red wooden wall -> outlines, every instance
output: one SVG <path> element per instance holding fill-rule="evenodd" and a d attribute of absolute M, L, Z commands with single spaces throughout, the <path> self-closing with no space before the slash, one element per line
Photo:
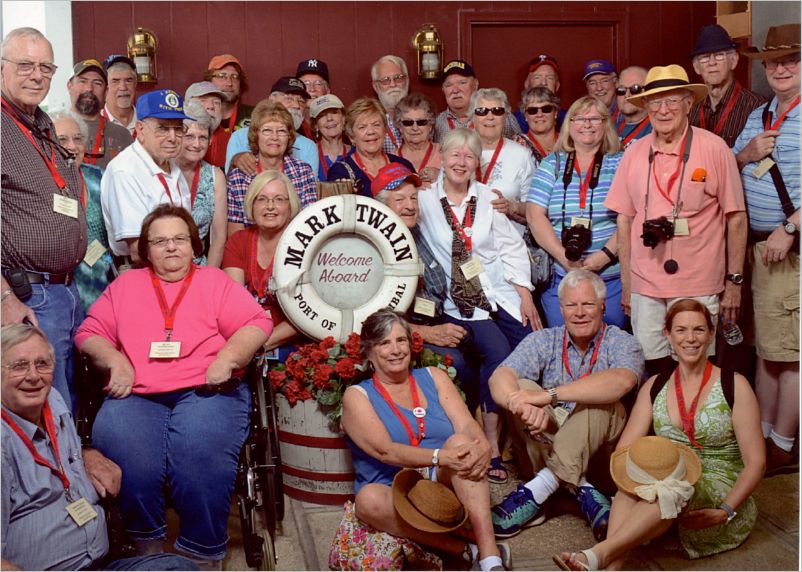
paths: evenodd
<path fill-rule="evenodd" d="M 298 61 L 314 56 L 328 63 L 333 91 L 347 103 L 361 95 L 372 94 L 369 67 L 380 56 L 391 52 L 406 59 L 412 76 L 411 91 L 420 90 L 433 97 L 439 109 L 445 105 L 438 83 L 422 83 L 415 75 L 415 57 L 410 38 L 423 23 L 435 23 L 445 44 L 445 59 L 475 56 L 480 85 L 502 87 L 516 106 L 528 60 L 541 52 L 556 56 L 561 66 L 564 105 L 582 94 L 581 71 L 583 61 L 591 56 L 611 58 L 620 68 L 636 63 L 647 67 L 675 63 L 683 65 L 695 80 L 688 56 L 701 26 L 714 22 L 715 2 L 252 2 L 101 2 L 75 1 L 73 6 L 73 32 L 76 60 L 124 52 L 128 35 L 138 26 L 153 29 L 159 40 L 159 82 L 141 86 L 140 91 L 170 87 L 182 93 L 188 84 L 201 78 L 211 55 L 228 52 L 239 56 L 252 83 L 244 101 L 256 104 L 280 75 L 293 74 Z M 581 32 L 586 24 L 594 28 L 599 46 L 589 43 Z"/>

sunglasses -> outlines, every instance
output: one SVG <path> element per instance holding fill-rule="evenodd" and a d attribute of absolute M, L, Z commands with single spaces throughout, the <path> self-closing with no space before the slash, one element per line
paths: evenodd
<path fill-rule="evenodd" d="M 628 90 L 632 95 L 638 95 L 644 91 L 644 86 L 637 84 L 633 85 L 628 87 L 624 86 L 618 86 L 615 91 L 618 96 L 625 96 Z"/>
<path fill-rule="evenodd" d="M 478 116 L 483 117 L 491 113 L 495 116 L 500 117 L 506 113 L 506 109 L 503 107 L 478 107 L 474 109 L 474 114 Z"/>
<path fill-rule="evenodd" d="M 548 114 L 552 113 L 555 108 L 551 104 L 538 107 L 527 107 L 524 112 L 528 115 L 535 115 L 539 113 Z"/>
<path fill-rule="evenodd" d="M 410 127 L 414 125 L 421 127 L 428 125 L 431 122 L 427 119 L 420 119 L 416 120 L 408 119 L 401 120 L 401 124 L 406 127 Z"/>

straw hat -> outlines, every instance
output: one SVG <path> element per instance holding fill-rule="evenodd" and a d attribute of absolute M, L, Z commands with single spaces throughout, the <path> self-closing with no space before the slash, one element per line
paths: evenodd
<path fill-rule="evenodd" d="M 657 66 L 650 69 L 647 75 L 644 86 L 644 91 L 639 94 L 627 98 L 627 101 L 641 108 L 645 107 L 645 98 L 659 93 L 677 89 L 687 89 L 693 93 L 694 102 L 700 101 L 704 99 L 708 91 L 706 86 L 702 84 L 693 84 L 689 83 L 688 75 L 684 69 L 678 65 L 673 64 L 668 66 Z"/>
<path fill-rule="evenodd" d="M 460 502 L 452 490 L 440 483 L 424 479 L 420 473 L 413 469 L 403 469 L 394 476 L 392 491 L 393 503 L 396 511 L 405 522 L 414 528 L 425 532 L 439 533 L 452 531 L 462 526 L 468 518 L 468 511 Z"/>
<path fill-rule="evenodd" d="M 634 480 L 627 474 L 626 463 L 628 454 L 631 461 L 641 469 L 656 479 L 661 480 L 669 476 L 676 468 L 681 456 L 684 456 L 685 474 L 680 478 L 692 485 L 699 479 L 702 470 L 700 461 L 696 454 L 687 446 L 659 436 L 646 436 L 638 439 L 629 446 L 615 452 L 612 456 L 610 462 L 610 469 L 612 477 L 619 489 L 636 496 L 635 488 L 645 484 Z"/>
<path fill-rule="evenodd" d="M 769 28 L 763 48 L 753 47 L 745 48 L 741 53 L 748 58 L 764 60 L 777 58 L 800 51 L 800 33 L 802 26 L 798 23 L 777 26 L 773 26 Z"/>

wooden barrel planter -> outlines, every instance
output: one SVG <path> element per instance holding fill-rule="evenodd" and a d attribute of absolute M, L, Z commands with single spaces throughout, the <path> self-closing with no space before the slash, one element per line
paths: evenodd
<path fill-rule="evenodd" d="M 350 451 L 342 433 L 335 433 L 330 430 L 326 414 L 315 400 L 299 401 L 293 408 L 283 395 L 276 395 L 279 434 L 284 491 L 292 498 L 316 504 L 331 505 L 342 505 L 345 501 L 354 499 L 354 473 Z"/>

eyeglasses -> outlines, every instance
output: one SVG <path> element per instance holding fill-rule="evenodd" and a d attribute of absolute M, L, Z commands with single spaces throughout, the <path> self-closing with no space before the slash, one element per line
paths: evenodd
<path fill-rule="evenodd" d="M 289 202 L 289 198 L 281 196 L 277 197 L 258 196 L 254 201 L 254 205 L 266 206 L 273 205 L 276 207 L 282 207 L 286 206 Z"/>
<path fill-rule="evenodd" d="M 420 119 L 416 120 L 408 119 L 404 119 L 400 121 L 403 126 L 408 127 L 415 125 L 422 127 L 430 124 L 430 119 Z"/>
<path fill-rule="evenodd" d="M 603 122 L 603 118 L 599 116 L 587 117 L 575 116 L 570 119 L 572 123 L 580 125 L 587 123 L 589 123 L 592 125 L 599 125 Z"/>
<path fill-rule="evenodd" d="M 405 74 L 396 74 L 392 76 L 386 76 L 379 79 L 375 81 L 381 85 L 387 87 L 393 84 L 398 83 L 403 83 L 409 77 Z"/>
<path fill-rule="evenodd" d="M 209 143 L 210 139 L 208 135 L 193 135 L 185 134 L 184 137 L 185 141 L 190 142 L 196 141 L 200 143 Z"/>
<path fill-rule="evenodd" d="M 279 129 L 275 130 L 271 128 L 264 128 L 259 131 L 260 135 L 261 135 L 267 138 L 273 138 L 284 139 L 289 137 L 289 131 L 285 129 Z"/>
<path fill-rule="evenodd" d="M 729 52 L 721 51 L 722 52 L 711 53 L 700 55 L 696 57 L 697 61 L 702 64 L 707 64 L 712 59 L 717 62 L 724 61 Z"/>
<path fill-rule="evenodd" d="M 776 70 L 779 65 L 781 65 L 786 69 L 791 70 L 798 67 L 800 63 L 800 55 L 796 54 L 795 56 L 773 60 L 764 60 L 764 65 L 766 69 L 772 71 Z"/>
<path fill-rule="evenodd" d="M 241 76 L 237 73 L 216 72 L 211 75 L 211 77 L 224 81 L 230 80 L 235 81 L 241 81 Z"/>
<path fill-rule="evenodd" d="M 172 132 L 176 138 L 183 138 L 186 134 L 188 129 L 185 125 L 175 126 L 167 126 L 160 124 L 155 125 L 145 121 L 142 122 L 146 125 L 149 126 L 157 138 L 162 138 L 166 137 Z"/>
<path fill-rule="evenodd" d="M 33 364 L 35 370 L 40 374 L 51 374 L 54 370 L 55 364 L 53 360 L 47 359 L 37 359 L 32 362 L 28 360 L 20 360 L 4 366 L 10 373 L 12 377 L 21 377 L 27 374 L 30 369 L 30 366 Z"/>
<path fill-rule="evenodd" d="M 76 145 L 83 145 L 85 141 L 84 137 L 81 133 L 70 136 L 66 135 L 57 136 L 57 142 L 63 146 L 67 145 L 71 142 Z"/>
<path fill-rule="evenodd" d="M 637 95 L 643 92 L 645 88 L 641 85 L 637 84 L 633 84 L 632 86 L 623 86 L 619 85 L 615 91 L 618 96 L 625 96 L 628 91 L 632 95 Z"/>
<path fill-rule="evenodd" d="M 549 114 L 553 112 L 555 108 L 553 105 L 547 104 L 549 105 L 545 105 L 538 107 L 532 106 L 525 108 L 525 113 L 528 115 L 537 115 L 538 113 Z"/>
<path fill-rule="evenodd" d="M 57 65 L 50 63 L 36 63 L 24 61 L 18 62 L 4 58 L 0 58 L 3 61 L 11 63 L 17 66 L 17 76 L 27 76 L 32 74 L 37 67 L 40 71 L 41 75 L 46 78 L 52 78 L 58 69 Z"/>
<path fill-rule="evenodd" d="M 649 111 L 655 112 L 659 111 L 664 103 L 670 111 L 676 111 L 680 106 L 682 102 L 688 98 L 688 96 L 683 97 L 671 97 L 663 99 L 652 99 L 647 101 L 646 104 Z"/>
<path fill-rule="evenodd" d="M 474 109 L 474 114 L 478 116 L 483 117 L 491 113 L 495 116 L 499 117 L 504 115 L 506 112 L 506 108 L 498 106 L 496 107 L 478 107 Z"/>
<path fill-rule="evenodd" d="M 170 238 L 162 237 L 158 237 L 152 240 L 149 240 L 148 243 L 152 246 L 158 249 L 162 249 L 167 247 L 169 243 L 173 243 L 177 247 L 183 246 L 189 244 L 192 238 L 188 235 L 178 235 Z"/>
<path fill-rule="evenodd" d="M 313 87 L 318 89 L 326 87 L 329 83 L 324 80 L 304 80 L 303 83 L 307 88 Z"/>
<path fill-rule="evenodd" d="M 595 88 L 607 86 L 611 82 L 615 79 L 611 77 L 605 77 L 605 78 L 586 80 L 586 86 L 592 89 L 597 89 Z"/>

